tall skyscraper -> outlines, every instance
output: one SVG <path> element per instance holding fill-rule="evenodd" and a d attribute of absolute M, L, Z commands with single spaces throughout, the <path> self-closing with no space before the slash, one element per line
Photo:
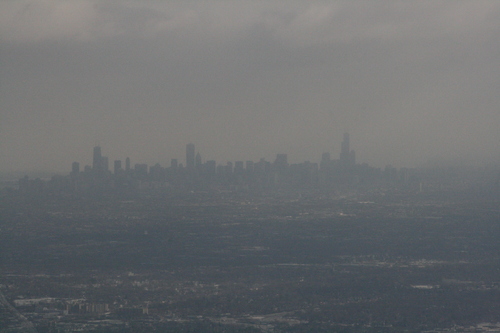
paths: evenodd
<path fill-rule="evenodd" d="M 93 149 L 93 161 L 92 168 L 95 172 L 99 172 L 102 168 L 102 162 L 101 147 L 99 146 L 95 146 Z"/>
<path fill-rule="evenodd" d="M 331 163 L 331 157 L 330 153 L 327 152 L 322 154 L 322 158 L 320 164 L 320 169 L 324 171 L 330 167 Z"/>
<path fill-rule="evenodd" d="M 130 159 L 128 156 L 125 161 L 125 168 L 126 172 L 129 172 L 131 167 L 130 160 Z"/>
<path fill-rule="evenodd" d="M 350 147 L 349 139 L 349 135 L 348 133 L 344 133 L 343 138 L 343 142 L 342 140 L 341 147 L 340 160 L 342 161 L 346 161 L 349 159 Z"/>
<path fill-rule="evenodd" d="M 342 145 L 341 152 L 339 152 L 343 155 L 348 156 L 349 154 L 350 149 L 349 148 L 349 133 L 344 133 L 344 137 L 342 141 Z"/>
<path fill-rule="evenodd" d="M 121 171 L 121 160 L 115 160 L 114 163 L 114 174 L 116 175 L 120 173 Z"/>
<path fill-rule="evenodd" d="M 186 145 L 186 167 L 189 169 L 194 169 L 195 165 L 195 148 L 194 144 L 190 143 Z"/>
<path fill-rule="evenodd" d="M 197 168 L 201 167 L 202 161 L 200 153 L 198 152 L 196 155 L 195 160 L 195 164 Z"/>
<path fill-rule="evenodd" d="M 354 150 L 350 150 L 349 134 L 348 133 L 344 133 L 342 144 L 341 146 L 340 161 L 344 166 L 354 166 L 355 164 L 355 154 Z"/>

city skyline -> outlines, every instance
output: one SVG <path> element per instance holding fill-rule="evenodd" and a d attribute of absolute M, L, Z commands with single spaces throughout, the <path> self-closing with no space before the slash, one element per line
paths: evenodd
<path fill-rule="evenodd" d="M 122 170 L 129 170 L 134 168 L 130 167 L 134 164 L 148 165 L 148 167 L 155 165 L 159 165 L 164 168 L 174 167 L 173 168 L 181 167 L 187 170 L 192 170 L 196 167 L 209 161 L 214 162 L 218 165 L 226 165 L 226 163 L 250 162 L 263 161 L 272 162 L 273 158 L 268 160 L 263 156 L 255 160 L 250 159 L 234 160 L 227 159 L 218 161 L 209 157 L 204 159 L 201 156 L 201 151 L 197 150 L 195 143 L 188 143 L 185 147 L 185 156 L 184 160 L 176 158 L 171 158 L 169 163 L 162 164 L 158 162 L 154 162 L 151 164 L 140 161 L 133 161 L 132 165 L 129 155 L 121 159 L 113 159 L 113 164 L 111 164 L 108 156 L 102 156 L 102 148 L 99 144 L 93 147 L 92 164 L 81 163 L 78 161 L 72 161 L 71 171 L 75 172 L 75 163 L 78 163 L 78 172 L 80 172 L 80 166 L 85 166 L 90 170 L 94 170 L 95 172 L 110 171 L 114 173 L 118 169 Z M 349 133 L 344 133 L 341 145 L 342 148 L 337 158 L 331 158 L 331 152 L 323 152 L 316 160 L 299 161 L 289 164 L 300 164 L 306 162 L 314 163 L 318 165 L 325 160 L 325 156 L 328 155 L 328 161 L 337 161 L 351 165 L 356 165 L 355 151 L 350 149 L 350 138 Z M 289 165 L 287 153 L 276 153 L 275 158 L 278 163 Z M 123 162 L 128 166 L 124 169 L 122 167 Z"/>
<path fill-rule="evenodd" d="M 305 162 L 321 165 L 324 161 L 326 156 L 329 161 L 337 161 L 341 163 L 353 165 L 357 163 L 364 164 L 379 169 L 384 169 L 385 167 L 398 168 L 407 168 L 448 167 L 452 166 L 459 167 L 468 167 L 472 166 L 489 167 L 493 167 L 497 168 L 500 165 L 494 163 L 482 165 L 462 164 L 460 160 L 451 161 L 441 161 L 437 160 L 424 163 L 420 165 L 411 167 L 405 165 L 399 166 L 388 163 L 377 165 L 373 165 L 363 160 L 359 161 L 356 158 L 356 154 L 354 149 L 350 149 L 351 145 L 350 143 L 351 137 L 347 132 L 342 135 L 342 140 L 339 144 L 333 145 L 331 151 L 324 151 L 311 160 L 301 160 L 294 158 L 293 154 L 278 152 L 272 155 L 248 158 L 233 159 L 227 158 L 215 159 L 201 151 L 195 144 L 191 142 L 185 145 L 183 157 L 177 156 L 167 152 L 157 160 L 137 160 L 129 156 L 135 156 L 133 151 L 122 157 L 118 157 L 110 151 L 112 158 L 102 155 L 102 146 L 99 144 L 94 145 L 92 154 L 86 154 L 85 158 L 80 158 L 69 164 L 69 171 L 74 171 L 76 162 L 79 171 L 84 171 L 84 166 L 92 170 L 97 170 L 115 173 L 116 169 L 127 170 L 133 170 L 135 165 L 145 166 L 148 168 L 158 164 L 161 168 L 180 167 L 190 170 L 194 169 L 196 165 L 212 162 L 217 166 L 226 165 L 226 163 L 244 163 L 262 161 L 272 162 L 284 156 L 285 160 L 291 164 L 301 164 Z M 50 170 L 46 170 L 34 168 L 25 170 L 11 170 L 2 172 L 7 175 L 10 174 L 16 175 L 27 174 L 43 174 L 48 173 L 67 174 L 68 168 L 66 165 Z M 335 151 L 334 146 L 339 148 Z M 454 165 L 453 162 L 459 162 Z"/>

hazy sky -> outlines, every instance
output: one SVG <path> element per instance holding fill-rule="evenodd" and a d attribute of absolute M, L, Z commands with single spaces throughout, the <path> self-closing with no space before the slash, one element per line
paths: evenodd
<path fill-rule="evenodd" d="M 287 153 L 289 162 L 318 161 L 324 151 L 338 157 L 343 132 L 349 132 L 358 160 L 381 168 L 387 164 L 413 167 L 432 161 L 492 163 L 500 158 L 500 1 L 138 1 L 1 1 L 0 9 L 0 171 L 25 170 L 45 170 L 69 172 L 73 161 L 91 165 L 93 145 L 98 144 L 111 161 L 129 156 L 133 163 L 169 165 L 171 157 L 184 163 L 186 143 L 193 142 L 204 160 L 215 159 L 219 163 L 238 160 L 274 159 L 276 153 Z"/>

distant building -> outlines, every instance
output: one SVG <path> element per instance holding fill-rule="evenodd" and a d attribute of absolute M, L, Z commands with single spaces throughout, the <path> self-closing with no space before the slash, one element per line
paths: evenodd
<path fill-rule="evenodd" d="M 350 165 L 355 165 L 356 163 L 355 151 L 353 150 L 351 150 L 349 154 L 349 161 Z"/>
<path fill-rule="evenodd" d="M 344 163 L 348 161 L 349 161 L 350 147 L 350 142 L 349 135 L 348 133 L 344 133 L 343 138 L 343 140 L 341 144 L 340 161 Z"/>
<path fill-rule="evenodd" d="M 195 148 L 194 144 L 190 143 L 186 145 L 186 167 L 189 169 L 194 169 L 195 165 Z"/>
<path fill-rule="evenodd" d="M 99 146 L 95 146 L 93 149 L 93 158 L 92 169 L 96 172 L 100 172 L 98 171 L 102 170 L 102 162 L 101 147 Z"/>
<path fill-rule="evenodd" d="M 197 168 L 200 166 L 201 166 L 202 162 L 201 156 L 199 152 L 196 155 L 195 160 L 195 164 Z"/>
<path fill-rule="evenodd" d="M 276 157 L 276 159 L 274 163 L 274 167 L 277 172 L 285 172 L 288 166 L 287 158 L 287 154 L 277 154 Z"/>
<path fill-rule="evenodd" d="M 327 163 L 329 163 L 331 161 L 331 157 L 330 153 L 327 152 L 322 154 L 322 158 L 321 161 Z"/>
<path fill-rule="evenodd" d="M 73 162 L 72 165 L 72 171 L 71 173 L 76 176 L 77 175 L 80 173 L 80 164 L 77 162 Z"/>
<path fill-rule="evenodd" d="M 165 178 L 163 177 L 164 173 L 164 170 L 159 163 L 156 163 L 156 164 L 150 167 L 149 169 L 149 173 L 150 179 L 156 181 L 160 181 Z"/>
<path fill-rule="evenodd" d="M 101 159 L 101 170 L 104 172 L 108 172 L 109 170 L 109 161 L 107 156 L 102 156 Z"/>
<path fill-rule="evenodd" d="M 177 170 L 178 166 L 178 160 L 176 159 L 171 159 L 171 163 L 170 166 L 172 170 Z"/>
<path fill-rule="evenodd" d="M 324 171 L 328 169 L 330 167 L 331 163 L 331 158 L 330 153 L 323 153 L 322 156 L 320 164 L 320 169 Z"/>
<path fill-rule="evenodd" d="M 350 150 L 350 146 L 349 133 L 344 133 L 343 140 L 341 146 L 340 161 L 341 165 L 346 166 L 354 166 L 355 164 L 355 154 L 354 150 Z"/>
<path fill-rule="evenodd" d="M 121 160 L 115 160 L 114 163 L 114 173 L 115 175 L 119 174 L 122 170 L 121 169 Z"/>
<path fill-rule="evenodd" d="M 234 174 L 236 175 L 240 175 L 244 174 L 244 162 L 242 161 L 236 161 L 235 163 L 234 170 Z"/>
<path fill-rule="evenodd" d="M 130 171 L 131 166 L 130 162 L 130 158 L 128 156 L 125 161 L 125 171 L 128 172 Z"/>
<path fill-rule="evenodd" d="M 233 174 L 233 163 L 231 162 L 227 162 L 226 167 L 225 165 L 225 169 L 226 175 L 228 175 L 229 176 Z"/>
<path fill-rule="evenodd" d="M 148 165 L 146 164 L 135 164 L 134 169 L 134 173 L 138 176 L 147 176 L 148 172 Z"/>
<path fill-rule="evenodd" d="M 217 169 L 216 165 L 216 161 L 214 160 L 210 160 L 205 163 L 205 171 L 208 176 L 214 176 L 216 173 L 216 169 Z"/>
<path fill-rule="evenodd" d="M 252 161 L 246 161 L 246 171 L 248 174 L 252 174 L 254 170 L 254 162 Z"/>

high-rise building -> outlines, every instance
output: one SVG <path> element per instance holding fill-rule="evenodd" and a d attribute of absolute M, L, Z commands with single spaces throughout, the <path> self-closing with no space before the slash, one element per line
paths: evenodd
<path fill-rule="evenodd" d="M 281 172 L 285 171 L 286 170 L 288 166 L 287 159 L 287 154 L 278 154 L 276 155 L 276 159 L 274 162 L 274 167 L 276 171 Z"/>
<path fill-rule="evenodd" d="M 197 168 L 200 168 L 202 163 L 202 161 L 200 153 L 198 152 L 196 155 L 195 160 L 195 164 Z"/>
<path fill-rule="evenodd" d="M 154 165 L 149 167 L 149 179 L 160 182 L 164 179 L 164 170 L 159 163 L 157 163 Z"/>
<path fill-rule="evenodd" d="M 75 176 L 79 174 L 80 172 L 80 164 L 77 162 L 73 162 L 72 165 L 72 174 Z"/>
<path fill-rule="evenodd" d="M 115 175 L 119 174 L 122 170 L 121 169 L 121 160 L 115 160 L 114 163 L 114 173 Z"/>
<path fill-rule="evenodd" d="M 92 169 L 97 172 L 101 170 L 102 168 L 102 162 L 101 147 L 99 146 L 95 146 L 93 149 L 93 160 Z"/>
<path fill-rule="evenodd" d="M 355 165 L 356 163 L 355 151 L 353 150 L 351 150 L 349 156 L 349 162 L 351 165 Z"/>
<path fill-rule="evenodd" d="M 326 152 L 327 153 L 324 153 L 323 152 L 322 157 L 321 161 L 327 163 L 328 163 L 332 160 L 331 159 L 330 153 Z"/>
<path fill-rule="evenodd" d="M 340 160 L 343 161 L 348 161 L 349 159 L 350 148 L 349 135 L 348 133 L 344 133 L 343 138 L 343 142 L 342 140 L 341 147 Z"/>
<path fill-rule="evenodd" d="M 355 165 L 355 154 L 354 150 L 350 150 L 349 134 L 348 133 L 344 133 L 342 144 L 341 146 L 340 161 L 344 166 L 351 166 Z"/>
<path fill-rule="evenodd" d="M 148 165 L 146 164 L 135 164 L 134 169 L 134 173 L 138 176 L 147 176 L 148 172 Z"/>
<path fill-rule="evenodd" d="M 125 168 L 126 172 L 130 172 L 131 165 L 130 163 L 130 159 L 128 156 L 125 161 Z"/>
<path fill-rule="evenodd" d="M 107 156 L 102 156 L 101 159 L 101 167 L 102 171 L 107 172 L 109 169 L 109 161 Z"/>
<path fill-rule="evenodd" d="M 231 175 L 233 174 L 233 163 L 228 161 L 225 167 L 226 175 L 230 176 Z"/>
<path fill-rule="evenodd" d="M 250 161 L 246 161 L 246 172 L 249 174 L 253 173 L 254 169 L 254 162 L 249 160 Z"/>
<path fill-rule="evenodd" d="M 214 176 L 216 173 L 216 169 L 217 169 L 216 165 L 216 161 L 214 160 L 210 160 L 205 163 L 205 168 L 206 174 L 210 176 Z"/>
<path fill-rule="evenodd" d="M 178 166 L 178 160 L 176 159 L 171 159 L 170 169 L 171 168 L 173 170 L 177 170 Z"/>
<path fill-rule="evenodd" d="M 77 162 L 73 162 L 72 165 L 72 170 L 70 174 L 71 179 L 74 181 L 75 181 L 80 178 L 80 164 Z"/>
<path fill-rule="evenodd" d="M 324 171 L 328 170 L 331 166 L 332 164 L 331 157 L 330 153 L 326 152 L 327 153 L 323 153 L 322 156 L 320 164 L 320 168 L 323 172 Z"/>
<path fill-rule="evenodd" d="M 195 163 L 195 148 L 194 144 L 190 143 L 186 145 L 186 167 L 189 169 L 194 169 Z"/>
<path fill-rule="evenodd" d="M 244 162 L 242 161 L 236 161 L 234 167 L 234 174 L 237 175 L 243 175 L 244 173 Z"/>

